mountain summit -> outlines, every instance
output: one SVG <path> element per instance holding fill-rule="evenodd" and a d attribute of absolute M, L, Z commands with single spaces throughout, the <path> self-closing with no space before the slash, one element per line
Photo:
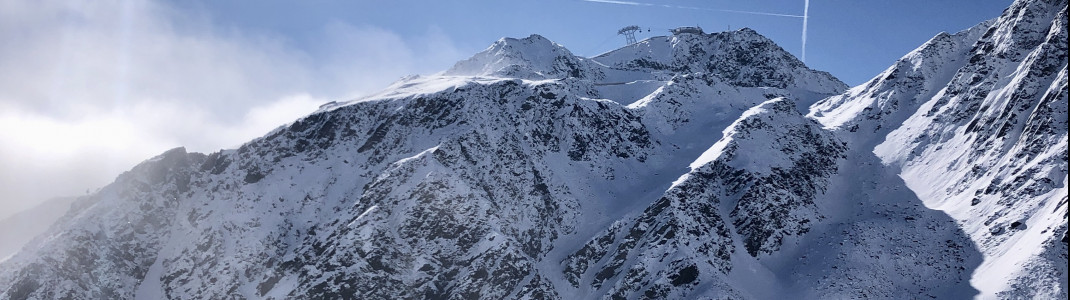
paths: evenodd
<path fill-rule="evenodd" d="M 376 95 L 333 104 L 236 148 L 203 155 L 176 148 L 139 164 L 96 193 L 80 198 L 65 218 L 0 266 L 0 297 L 7 299 L 67 298 L 124 299 L 194 298 L 589 299 L 745 298 L 749 299 L 1053 297 L 1066 296 L 1066 1 L 1018 1 L 998 19 L 957 34 L 941 34 L 868 83 L 850 89 L 828 73 L 812 70 L 754 30 L 655 37 L 591 58 L 579 57 L 544 37 L 504 38 L 439 75 L 404 78 Z"/>
<path fill-rule="evenodd" d="M 792 88 L 797 87 L 818 93 L 831 94 L 839 93 L 846 89 L 846 85 L 826 72 L 809 69 L 802 62 L 767 38 L 747 27 L 734 31 L 706 34 L 679 34 L 663 37 L 654 37 L 640 42 L 632 46 L 611 51 L 593 58 L 597 62 L 615 68 L 633 70 L 641 70 L 652 73 L 696 73 L 700 72 L 714 74 L 733 85 L 745 87 L 763 87 Z"/>

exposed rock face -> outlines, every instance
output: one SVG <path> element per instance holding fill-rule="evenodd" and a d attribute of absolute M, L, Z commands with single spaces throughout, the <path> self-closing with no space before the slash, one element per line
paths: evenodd
<path fill-rule="evenodd" d="M 770 40 L 747 27 L 738 31 L 706 34 L 686 34 L 652 38 L 631 46 L 606 53 L 592 59 L 603 64 L 626 70 L 641 70 L 649 72 L 690 73 L 708 73 L 716 75 L 732 85 L 746 87 L 773 87 L 786 89 L 797 86 L 821 93 L 837 93 L 847 88 L 845 84 L 825 72 L 809 69 L 801 62 Z"/>
<path fill-rule="evenodd" d="M 789 100 L 778 98 L 752 108 L 725 130 L 725 136 L 693 165 L 698 167 L 679 178 L 667 192 L 637 216 L 616 222 L 566 259 L 565 276 L 574 287 L 589 286 L 596 290 L 608 285 L 606 293 L 615 298 L 669 298 L 688 297 L 699 284 L 712 284 L 729 295 L 743 295 L 725 282 L 733 267 L 732 256 L 737 252 L 735 238 L 743 245 L 743 251 L 753 257 L 778 251 L 786 237 L 805 234 L 816 220 L 823 218 L 813 200 L 823 191 L 846 149 L 845 145 L 816 123 L 803 117 Z M 772 150 L 764 153 L 751 152 L 760 149 Z M 773 157 L 772 161 L 758 162 Z"/>

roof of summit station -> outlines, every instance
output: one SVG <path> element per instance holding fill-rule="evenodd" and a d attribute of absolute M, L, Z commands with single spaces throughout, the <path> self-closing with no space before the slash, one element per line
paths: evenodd
<path fill-rule="evenodd" d="M 671 30 L 670 31 L 675 35 L 686 33 L 697 34 L 704 34 L 703 29 L 702 31 L 701 27 L 695 26 L 686 26 L 682 27 L 678 27 Z"/>

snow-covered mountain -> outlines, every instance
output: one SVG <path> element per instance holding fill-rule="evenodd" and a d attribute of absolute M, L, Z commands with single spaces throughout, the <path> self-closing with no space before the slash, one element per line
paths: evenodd
<path fill-rule="evenodd" d="M 985 259 L 970 281 L 986 296 L 1006 298 L 1067 298 L 1067 1 L 1017 1 L 998 18 L 953 35 L 941 33 L 869 82 L 815 105 L 810 115 L 862 147 L 873 150 L 885 165 L 901 169 L 901 177 L 928 207 L 946 212 L 967 232 Z"/>
<path fill-rule="evenodd" d="M 96 193 L 79 199 L 66 217 L 0 267 L 0 299 L 70 298 L 205 299 L 229 298 L 624 299 L 705 298 L 876 298 L 1057 297 L 1066 293 L 1066 2 L 1021 0 L 997 19 L 954 35 L 940 34 L 868 83 L 851 89 L 827 73 L 813 70 L 753 30 L 655 37 L 593 58 L 579 57 L 544 37 L 504 38 L 439 75 L 404 78 L 377 94 L 353 101 L 325 104 L 318 111 L 236 148 L 203 155 L 176 148 L 136 166 Z"/>

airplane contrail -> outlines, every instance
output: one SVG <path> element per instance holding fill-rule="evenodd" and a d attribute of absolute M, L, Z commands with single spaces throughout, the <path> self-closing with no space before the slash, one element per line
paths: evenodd
<path fill-rule="evenodd" d="M 804 3 L 803 26 L 802 27 L 802 38 L 801 36 L 802 44 L 801 59 L 805 64 L 806 58 L 806 52 L 807 32 L 808 12 L 809 0 L 805 0 Z"/>

